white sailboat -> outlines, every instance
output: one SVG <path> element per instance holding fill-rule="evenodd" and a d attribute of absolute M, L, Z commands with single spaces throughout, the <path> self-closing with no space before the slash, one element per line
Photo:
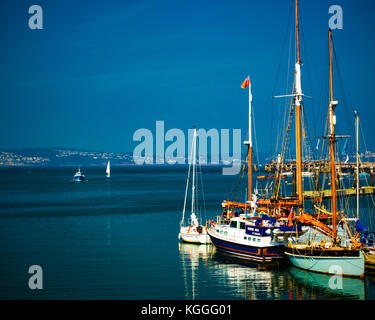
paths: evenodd
<path fill-rule="evenodd" d="M 106 169 L 106 176 L 109 177 L 110 177 L 110 161 L 108 161 Z"/>
<path fill-rule="evenodd" d="M 207 225 L 203 225 L 199 223 L 199 219 L 197 215 L 196 200 L 196 141 L 197 135 L 196 128 L 194 128 L 194 133 L 192 147 L 192 160 L 189 166 L 188 175 L 186 186 L 184 204 L 182 217 L 180 225 L 180 230 L 178 238 L 185 242 L 192 243 L 201 244 L 205 244 L 210 243 L 210 239 L 207 232 Z M 192 186 L 191 190 L 192 194 L 191 211 L 189 222 L 186 226 L 185 224 L 185 217 L 187 197 L 189 185 L 191 167 L 192 165 Z"/>

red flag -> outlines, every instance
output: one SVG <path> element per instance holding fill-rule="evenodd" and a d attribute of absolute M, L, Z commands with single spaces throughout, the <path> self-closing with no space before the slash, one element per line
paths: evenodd
<path fill-rule="evenodd" d="M 247 88 L 250 84 L 249 75 L 242 84 L 241 87 L 242 88 Z"/>

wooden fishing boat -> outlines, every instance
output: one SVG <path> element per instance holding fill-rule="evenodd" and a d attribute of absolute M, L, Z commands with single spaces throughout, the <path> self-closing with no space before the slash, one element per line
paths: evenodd
<path fill-rule="evenodd" d="M 306 270 L 329 274 L 338 274 L 348 276 L 362 277 L 364 274 L 364 256 L 361 250 L 361 244 L 351 234 L 350 230 L 347 225 L 344 215 L 341 212 L 341 221 L 344 225 L 344 231 L 348 233 L 350 240 L 343 243 L 337 234 L 338 224 L 338 219 L 336 197 L 336 180 L 335 149 L 336 137 L 335 133 L 336 117 L 334 111 L 339 102 L 334 100 L 333 93 L 332 58 L 332 31 L 329 30 L 330 75 L 330 99 L 328 111 L 329 115 L 329 134 L 327 137 L 330 143 L 331 187 L 332 227 L 318 221 L 301 208 L 299 214 L 295 216 L 296 220 L 313 227 L 327 237 L 318 242 L 302 241 L 298 242 L 290 241 L 286 247 L 285 253 L 291 263 L 295 266 Z M 296 17 L 297 39 L 297 49 L 298 47 L 298 2 L 296 1 Z M 298 86 L 296 86 L 296 106 L 302 93 L 298 91 Z M 296 66 L 300 64 L 299 55 Z M 299 170 L 297 164 L 297 174 Z M 300 161 L 297 157 L 297 163 Z M 297 84 L 299 79 L 296 79 Z"/>

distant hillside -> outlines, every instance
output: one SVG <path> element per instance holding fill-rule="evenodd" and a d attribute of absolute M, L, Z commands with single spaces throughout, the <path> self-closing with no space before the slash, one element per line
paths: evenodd
<path fill-rule="evenodd" d="M 0 149 L 0 166 L 91 166 L 102 165 L 110 160 L 112 165 L 125 165 L 134 164 L 132 154 L 128 152 L 124 153 L 101 152 L 97 151 L 81 150 L 65 148 L 6 148 Z"/>

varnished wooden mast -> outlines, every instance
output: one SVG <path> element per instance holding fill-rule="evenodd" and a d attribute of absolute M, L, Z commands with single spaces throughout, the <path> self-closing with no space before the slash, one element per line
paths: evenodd
<path fill-rule="evenodd" d="M 299 33 L 298 10 L 298 0 L 296 0 L 295 3 L 296 9 L 295 7 L 296 13 L 296 30 L 297 52 L 297 58 L 295 79 L 296 83 L 295 98 L 296 116 L 295 120 L 296 120 L 295 126 L 296 134 L 296 161 L 297 169 L 296 167 L 297 179 L 297 193 L 300 206 L 304 205 L 303 204 L 302 171 L 301 141 L 301 106 L 302 96 L 300 67 L 301 63 L 300 57 L 299 42 Z"/>
<path fill-rule="evenodd" d="M 333 242 L 337 241 L 336 240 L 337 234 L 336 209 L 336 180 L 335 157 L 334 153 L 335 137 L 335 123 L 334 106 L 338 103 L 333 101 L 333 83 L 332 60 L 332 32 L 329 28 L 329 39 L 330 61 L 330 102 L 329 106 L 330 122 L 330 147 L 331 169 L 331 178 L 332 196 L 331 200 L 332 202 L 331 207 L 332 205 L 332 226 L 333 234 L 332 232 Z"/>

